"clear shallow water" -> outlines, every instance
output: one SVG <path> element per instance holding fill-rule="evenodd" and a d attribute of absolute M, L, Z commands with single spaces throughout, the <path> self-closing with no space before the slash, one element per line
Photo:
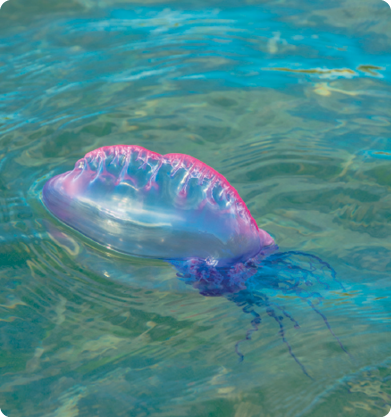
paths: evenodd
<path fill-rule="evenodd" d="M 217 2 L 161 3 L 57 2 L 9 0 L 0 10 L 0 278 L 1 282 L 0 319 L 1 333 L 0 407 L 7 416 L 236 416 L 384 416 L 391 407 L 390 263 L 391 175 L 391 88 L 390 84 L 391 12 L 384 2 L 261 2 Z M 314 379 L 306 377 L 280 338 L 276 322 L 259 308 L 263 322 L 250 340 L 240 345 L 245 361 L 239 362 L 234 347 L 250 327 L 251 317 L 224 297 L 203 297 L 198 291 L 175 277 L 175 270 L 166 263 L 127 257 L 97 246 L 50 217 L 40 201 L 42 186 L 49 177 L 73 168 L 74 162 L 95 147 L 120 143 L 140 145 L 162 154 L 173 152 L 192 154 L 220 172 L 235 186 L 260 226 L 272 234 L 282 250 L 299 250 L 315 254 L 333 265 L 346 291 L 330 282 L 329 290 L 319 289 L 324 299 L 319 308 L 354 359 L 342 351 L 320 317 L 298 298 L 269 293 L 273 300 L 286 307 L 302 327 L 298 330 L 286 322 L 286 334 L 294 352 Z"/>

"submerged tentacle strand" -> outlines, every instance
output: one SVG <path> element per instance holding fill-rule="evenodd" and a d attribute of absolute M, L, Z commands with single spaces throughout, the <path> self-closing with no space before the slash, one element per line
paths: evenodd
<path fill-rule="evenodd" d="M 299 360 L 293 352 L 292 348 L 289 342 L 287 341 L 285 333 L 285 329 L 281 319 L 275 313 L 274 309 L 273 309 L 269 306 L 266 311 L 269 316 L 273 318 L 278 324 L 280 329 L 279 333 L 281 337 L 281 338 L 287 347 L 290 355 L 300 367 L 305 375 L 311 379 L 313 380 L 313 379 L 308 373 L 305 367 Z"/>
<path fill-rule="evenodd" d="M 343 351 L 352 359 L 353 359 L 352 355 L 347 351 L 338 337 L 334 332 L 331 327 L 325 315 L 314 306 L 312 302 L 308 300 L 307 302 L 310 306 L 323 320 L 328 329 L 332 335 L 336 340 Z"/>

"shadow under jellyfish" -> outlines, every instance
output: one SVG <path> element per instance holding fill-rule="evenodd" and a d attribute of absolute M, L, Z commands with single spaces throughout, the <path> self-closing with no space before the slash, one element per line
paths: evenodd
<path fill-rule="evenodd" d="M 252 328 L 247 331 L 246 340 L 261 324 L 260 308 L 277 322 L 282 340 L 286 344 L 290 354 L 306 375 L 310 377 L 304 366 L 296 357 L 286 337 L 283 318 L 290 320 L 297 329 L 298 323 L 283 306 L 273 301 L 267 293 L 271 290 L 286 295 L 294 295 L 307 303 L 320 316 L 343 350 L 348 353 L 332 330 L 325 316 L 317 307 L 322 297 L 318 291 L 308 288 L 320 285 L 327 290 L 329 285 L 326 280 L 330 278 L 336 281 L 335 271 L 317 256 L 300 252 L 281 252 L 270 235 L 258 227 L 247 207 L 237 192 L 220 173 L 189 155 L 176 154 L 160 155 L 138 146 L 119 145 L 99 148 L 87 154 L 77 162 L 73 170 L 51 178 L 43 187 L 43 201 L 48 210 L 60 220 L 89 238 L 111 249 L 133 255 L 161 259 L 171 263 L 177 270 L 178 277 L 194 287 L 204 296 L 224 296 L 252 316 Z M 236 349 L 239 359 L 244 359 L 237 342 Z"/>

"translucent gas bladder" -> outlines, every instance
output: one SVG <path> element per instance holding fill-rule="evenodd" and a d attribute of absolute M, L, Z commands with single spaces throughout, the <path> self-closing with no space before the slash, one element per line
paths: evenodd
<path fill-rule="evenodd" d="M 73 170 L 50 179 L 45 185 L 43 191 L 43 203 L 57 218 L 96 242 L 118 251 L 134 255 L 170 260 L 195 258 L 211 260 L 217 266 L 233 265 L 256 256 L 262 249 L 275 243 L 269 234 L 259 228 L 245 204 L 236 191 L 223 176 L 207 165 L 188 155 L 176 154 L 160 155 L 138 146 L 119 145 L 100 148 L 89 153 L 77 162 Z"/>

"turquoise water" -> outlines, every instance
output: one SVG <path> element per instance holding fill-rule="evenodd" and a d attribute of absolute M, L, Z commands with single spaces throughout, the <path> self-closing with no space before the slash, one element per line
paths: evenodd
<path fill-rule="evenodd" d="M 214 1 L 120 3 L 101 0 L 45 1 L 9 0 L 0 10 L 0 393 L 0 409 L 9 417 L 143 416 L 178 417 L 385 416 L 391 407 L 391 223 L 391 10 L 384 1 Z M 125 256 L 101 247 L 61 224 L 46 211 L 41 201 L 42 186 L 48 178 L 73 168 L 74 163 L 92 149 L 120 143 L 140 145 L 158 153 L 185 153 L 196 157 L 222 173 L 240 193 L 260 227 L 272 234 L 282 251 L 303 251 L 321 257 L 335 269 L 344 291 L 324 272 L 329 288 L 319 288 L 324 301 L 318 306 L 352 358 L 342 350 L 320 316 L 298 297 L 269 292 L 273 302 L 283 305 L 300 324 L 299 330 L 285 320 L 286 335 L 295 354 L 313 379 L 306 377 L 282 341 L 276 321 L 260 308 L 262 322 L 250 340 L 239 344 L 245 360 L 240 362 L 234 348 L 251 327 L 249 314 L 225 297 L 206 297 L 176 277 L 176 271 L 167 263 Z"/>

